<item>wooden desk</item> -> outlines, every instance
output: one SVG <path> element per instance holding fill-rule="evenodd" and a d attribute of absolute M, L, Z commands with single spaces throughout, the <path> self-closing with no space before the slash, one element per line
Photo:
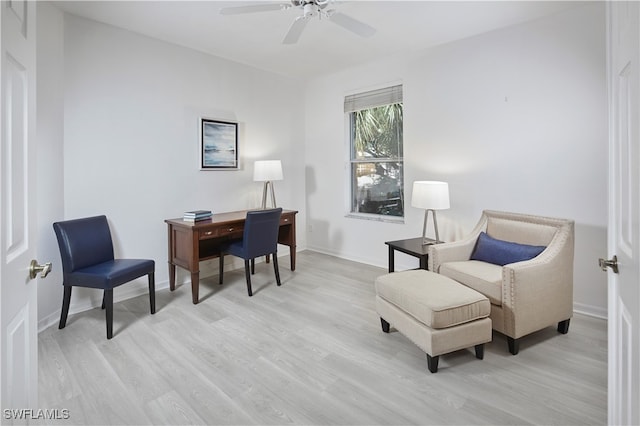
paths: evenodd
<path fill-rule="evenodd" d="M 196 223 L 185 221 L 181 218 L 164 220 L 168 227 L 168 257 L 170 290 L 175 291 L 176 265 L 190 271 L 191 276 L 192 296 L 192 302 L 197 305 L 199 298 L 199 261 L 219 257 L 219 250 L 221 243 L 234 238 L 242 238 L 247 210 L 239 211 L 215 214 L 211 219 Z M 298 211 L 288 210 L 283 210 L 280 223 L 278 243 L 289 246 L 290 254 L 291 270 L 295 271 L 296 241 L 295 216 Z"/>

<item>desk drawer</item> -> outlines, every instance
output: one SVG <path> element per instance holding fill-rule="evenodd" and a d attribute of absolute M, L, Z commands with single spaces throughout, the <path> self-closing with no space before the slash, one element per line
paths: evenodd
<path fill-rule="evenodd" d="M 286 216 L 281 216 L 280 223 L 281 227 L 283 225 L 291 224 L 293 221 L 292 217 L 288 215 Z"/>
<path fill-rule="evenodd" d="M 219 229 L 217 228 L 213 228 L 209 229 L 204 229 L 199 231 L 199 240 L 202 240 L 211 238 L 215 238 L 219 236 Z"/>
<path fill-rule="evenodd" d="M 244 226 L 241 222 L 240 224 L 227 224 L 215 227 L 208 228 L 199 230 L 198 235 L 199 240 L 204 240 L 214 238 L 218 238 L 231 236 L 238 237 L 242 237 Z"/>
<path fill-rule="evenodd" d="M 240 223 L 238 224 L 226 225 L 222 227 L 218 228 L 218 236 L 229 236 L 242 237 L 244 229 L 244 223 Z"/>

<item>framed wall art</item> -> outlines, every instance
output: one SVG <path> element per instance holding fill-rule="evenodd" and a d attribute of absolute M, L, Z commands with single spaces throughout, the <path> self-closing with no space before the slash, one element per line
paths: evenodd
<path fill-rule="evenodd" d="M 200 166 L 201 170 L 236 170 L 239 168 L 238 159 L 238 124 L 234 122 L 221 121 L 212 119 L 200 118 Z"/>

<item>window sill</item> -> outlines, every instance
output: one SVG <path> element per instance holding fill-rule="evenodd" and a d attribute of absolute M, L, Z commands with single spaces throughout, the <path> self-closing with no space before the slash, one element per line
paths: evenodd
<path fill-rule="evenodd" d="M 394 216 L 387 216 L 374 214 L 360 213 L 349 213 L 345 215 L 346 218 L 359 219 L 388 223 L 405 224 L 404 217 Z"/>

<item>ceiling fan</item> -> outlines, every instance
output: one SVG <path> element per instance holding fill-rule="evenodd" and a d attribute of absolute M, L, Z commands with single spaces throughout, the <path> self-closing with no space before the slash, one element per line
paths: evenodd
<path fill-rule="evenodd" d="M 376 29 L 348 15 L 335 11 L 337 10 L 326 8 L 333 0 L 291 0 L 290 3 L 282 3 L 278 4 L 270 3 L 230 7 L 222 8 L 219 12 L 223 15 L 231 15 L 279 10 L 286 10 L 292 8 L 299 8 L 302 14 L 294 20 L 283 40 L 283 44 L 293 44 L 298 41 L 304 29 L 309 21 L 317 16 L 320 19 L 326 18 L 337 25 L 362 37 L 371 37 L 376 31 Z"/>

